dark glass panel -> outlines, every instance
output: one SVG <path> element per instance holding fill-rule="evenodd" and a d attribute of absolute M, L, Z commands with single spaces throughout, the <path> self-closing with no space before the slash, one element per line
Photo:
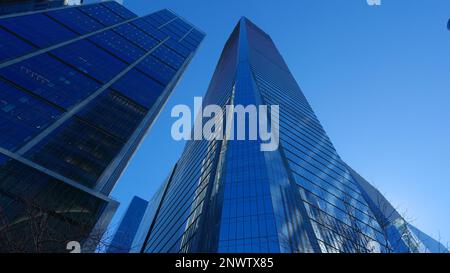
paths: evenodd
<path fill-rule="evenodd" d="M 137 45 L 147 50 L 151 50 L 154 46 L 158 44 L 158 41 L 148 35 L 134 26 L 130 24 L 124 24 L 114 28 L 114 32 L 115 31 L 120 34 L 127 39 Z"/>
<path fill-rule="evenodd" d="M 70 67 L 58 61 L 46 54 L 42 54 L 37 56 L 4 68 L 0 70 L 0 75 L 20 86 L 62 107 L 67 109 L 84 99 L 100 87 L 97 83 Z"/>
<path fill-rule="evenodd" d="M 126 68 L 126 64 L 109 53 L 86 40 L 81 40 L 63 47 L 50 51 L 55 55 L 84 73 L 104 83 L 109 81 L 124 69 Z"/>
<path fill-rule="evenodd" d="M 93 19 L 76 8 L 67 8 L 65 9 L 60 9 L 52 11 L 47 12 L 48 15 L 53 18 L 60 22 L 70 29 L 75 31 L 80 34 L 84 34 L 89 33 L 105 27 Z"/>
<path fill-rule="evenodd" d="M 107 30 L 109 31 L 102 32 L 91 37 L 89 39 L 99 46 L 107 50 L 120 58 L 126 62 L 131 63 L 135 61 L 144 54 L 144 51 L 127 40 L 118 34 L 111 30 Z"/>
<path fill-rule="evenodd" d="M 187 57 L 189 56 L 192 51 L 191 49 L 185 47 L 185 42 L 179 42 L 173 39 L 170 39 L 163 43 L 171 49 L 175 51 L 179 54 L 186 58 Z"/>
<path fill-rule="evenodd" d="M 137 17 L 137 15 L 132 12 L 118 3 L 114 1 L 109 1 L 111 2 L 106 2 L 101 4 L 112 10 L 115 14 L 117 14 L 123 18 L 126 19 L 131 19 Z"/>
<path fill-rule="evenodd" d="M 101 5 L 87 5 L 83 6 L 83 5 L 79 7 L 78 8 L 78 9 L 90 16 L 92 18 L 107 26 L 113 25 L 121 22 L 125 20 L 124 19 L 115 14 L 107 8 Z"/>
<path fill-rule="evenodd" d="M 172 67 L 176 70 L 178 70 L 182 65 L 184 61 L 184 58 L 173 50 L 164 45 L 160 45 L 152 54 L 164 62 Z"/>
<path fill-rule="evenodd" d="M 171 81 L 176 72 L 175 70 L 163 62 L 153 56 L 148 56 L 136 66 L 141 71 L 162 83 L 166 85 Z"/>
<path fill-rule="evenodd" d="M 4 27 L 40 47 L 46 47 L 68 40 L 75 38 L 76 34 L 58 23 L 54 21 L 47 16 L 41 13 L 0 19 L 0 26 Z"/>
<path fill-rule="evenodd" d="M 49 135 L 25 155 L 31 160 L 45 167 L 88 187 L 94 187 L 97 180 L 111 161 L 117 155 L 124 143 L 111 135 L 84 122 L 74 118 L 65 123 Z"/>
<path fill-rule="evenodd" d="M 143 106 L 149 109 L 151 108 L 156 100 L 162 93 L 165 87 L 153 80 L 148 77 L 135 69 L 132 69 L 114 84 L 112 88 L 118 91 L 122 94 Z"/>
<path fill-rule="evenodd" d="M 109 90 L 107 93 L 103 94 L 83 109 L 81 113 L 78 116 L 92 124 L 120 138 L 124 141 L 128 140 L 129 136 L 131 135 L 142 120 L 145 115 L 147 110 L 141 106 L 116 92 Z"/>
<path fill-rule="evenodd" d="M 14 58 L 31 52 L 35 50 L 36 48 L 12 34 L 0 28 L 0 62 Z"/>
<path fill-rule="evenodd" d="M 28 140 L 44 129 L 61 115 L 61 111 L 58 110 L 30 95 L 25 93 L 0 80 L 0 147 L 11 150 L 17 149 Z"/>
<path fill-rule="evenodd" d="M 136 26 L 159 41 L 161 41 L 167 37 L 167 34 L 166 34 L 159 30 L 157 26 L 154 26 L 146 21 L 145 18 L 146 17 L 144 17 L 133 21 L 132 24 Z"/>
<path fill-rule="evenodd" d="M 2 232 L 0 232 L 0 252 L 35 252 L 37 248 L 44 252 L 66 252 L 67 241 L 75 240 L 82 242 L 89 237 L 93 228 L 108 203 L 28 166 L 0 154 L 0 217 L 2 221 Z M 9 240 L 13 244 L 5 243 Z"/>

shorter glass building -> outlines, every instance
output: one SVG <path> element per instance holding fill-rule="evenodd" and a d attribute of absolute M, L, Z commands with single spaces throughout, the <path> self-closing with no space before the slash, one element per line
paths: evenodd
<path fill-rule="evenodd" d="M 148 202 L 136 196 L 134 196 L 125 213 L 122 218 L 116 231 L 111 241 L 108 245 L 106 252 L 109 253 L 126 253 L 130 252 L 133 247 L 132 245 L 133 241 L 146 209 L 148 204 Z"/>
<path fill-rule="evenodd" d="M 141 18 L 113 0 L 89 5 L 71 6 L 0 16 L 0 236 L 0 252 L 35 252 L 66 251 L 66 242 L 77 241 L 83 244 L 85 251 L 91 251 L 99 241 L 118 204 L 108 196 L 135 150 L 151 126 L 193 57 L 203 38 L 204 34 L 184 19 L 169 10 L 161 10 Z M 36 225 L 43 229 L 37 231 L 31 227 Z"/>

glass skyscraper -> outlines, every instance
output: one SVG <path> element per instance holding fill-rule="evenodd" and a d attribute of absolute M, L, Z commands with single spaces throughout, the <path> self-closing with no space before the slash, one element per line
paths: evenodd
<path fill-rule="evenodd" d="M 130 252 L 133 248 L 133 240 L 135 236 L 143 217 L 148 204 L 148 202 L 136 196 L 134 196 L 131 202 L 122 218 L 116 231 L 110 243 L 107 244 L 106 253 L 126 253 Z"/>
<path fill-rule="evenodd" d="M 390 252 L 392 248 L 381 225 L 368 202 L 368 196 L 352 175 L 346 164 L 342 161 L 270 37 L 246 18 L 242 18 L 237 25 L 226 43 L 204 99 L 204 106 L 214 104 L 223 108 L 227 105 L 279 105 L 279 148 L 275 151 L 260 151 L 261 140 L 192 140 L 188 142 L 181 157 L 163 185 L 150 202 L 136 238 L 140 243 L 142 252 L 360 252 Z"/>
<path fill-rule="evenodd" d="M 108 196 L 128 161 L 166 101 L 205 35 L 170 10 L 162 10 L 143 17 L 139 17 L 119 4 L 110 1 L 102 3 L 9 15 L 0 17 L 0 245 L 0 251 L 56 251 L 65 250 L 67 241 L 80 241 L 89 250 L 107 226 L 118 204 Z M 39 227 L 39 237 L 33 227 Z"/>

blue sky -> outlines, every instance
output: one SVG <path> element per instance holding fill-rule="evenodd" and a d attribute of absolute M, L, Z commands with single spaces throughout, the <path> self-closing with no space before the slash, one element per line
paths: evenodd
<path fill-rule="evenodd" d="M 113 191 L 112 195 L 121 205 L 111 225 L 112 230 L 135 194 L 148 200 L 163 181 L 183 150 L 184 143 L 171 140 L 170 128 L 175 119 L 170 117 L 170 111 L 175 104 L 193 105 L 193 96 L 202 96 L 206 90 L 226 39 L 241 16 L 246 16 L 271 36 L 342 158 L 383 193 L 414 224 L 429 234 L 444 241 L 450 241 L 450 34 L 445 26 L 450 15 L 450 0 L 383 0 L 379 7 L 368 6 L 365 0 L 147 0 L 125 0 L 124 5 L 140 16 L 168 7 L 203 30 L 207 35 L 189 68 Z"/>

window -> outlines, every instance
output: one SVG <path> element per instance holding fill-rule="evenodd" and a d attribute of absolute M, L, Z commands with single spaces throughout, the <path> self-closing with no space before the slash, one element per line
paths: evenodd
<path fill-rule="evenodd" d="M 171 81 L 176 71 L 166 64 L 159 60 L 153 56 L 148 56 L 137 65 L 137 68 L 141 71 L 153 78 L 166 85 Z"/>
<path fill-rule="evenodd" d="M 57 120 L 61 113 L 60 111 L 26 93 L 25 93 L 2 81 L 0 81 L 0 139 L 0 147 L 11 150 L 17 149 L 32 137 L 36 135 L 52 123 Z"/>
<path fill-rule="evenodd" d="M 4 61 L 10 59 L 29 53 L 35 49 L 35 47 L 23 41 L 15 36 L 0 28 L 0 61 Z"/>
<path fill-rule="evenodd" d="M 74 43 L 55 49 L 51 53 L 85 73 L 104 83 L 106 83 L 123 70 L 126 66 L 126 64 L 104 50 L 99 48 L 87 40 L 81 40 Z"/>
<path fill-rule="evenodd" d="M 124 19 L 116 15 L 111 11 L 105 7 L 101 5 L 87 5 L 83 6 L 83 5 L 77 8 L 80 9 L 80 10 L 101 23 L 107 26 L 113 25 L 121 22 L 125 20 Z"/>
<path fill-rule="evenodd" d="M 84 99 L 100 87 L 99 84 L 83 75 L 70 67 L 58 61 L 46 54 L 37 56 L 4 68 L 0 70 L 0 74 L 11 81 L 25 89 L 50 101 L 66 109 L 71 107 Z"/>
<path fill-rule="evenodd" d="M 138 16 L 121 5 L 114 1 L 110 1 L 112 2 L 106 2 L 101 4 L 107 7 L 107 8 L 111 10 L 116 14 L 117 14 L 123 18 L 128 19 L 134 18 Z"/>
<path fill-rule="evenodd" d="M 64 24 L 64 25 L 80 34 L 84 34 L 92 32 L 100 29 L 104 27 L 104 26 L 80 11 L 76 8 L 64 8 L 66 9 L 61 9 L 48 12 L 47 13 L 49 16 Z"/>
<path fill-rule="evenodd" d="M 142 73 L 135 69 L 132 69 L 114 84 L 112 88 L 118 91 L 122 94 L 149 109 L 151 108 L 158 97 L 160 96 L 164 89 L 164 87 L 160 84 L 146 76 Z"/>
<path fill-rule="evenodd" d="M 160 41 L 164 40 L 167 36 L 166 34 L 161 31 L 156 27 L 145 21 L 144 16 L 144 18 L 140 18 L 136 20 L 133 21 L 132 24 L 145 32 L 153 37 L 159 41 Z"/>
<path fill-rule="evenodd" d="M 155 51 L 155 52 L 151 54 L 155 56 L 172 67 L 177 70 L 181 67 L 185 59 L 174 51 L 170 49 L 166 46 L 164 45 L 160 45 Z"/>
<path fill-rule="evenodd" d="M 124 24 L 114 28 L 114 32 L 115 31 L 130 41 L 137 45 L 138 45 L 146 50 L 152 49 L 155 45 L 159 44 L 157 40 L 151 37 L 136 27 L 130 24 Z"/>
<path fill-rule="evenodd" d="M 0 19 L 0 25 L 15 33 L 25 39 L 40 47 L 46 47 L 68 40 L 75 38 L 76 34 L 58 23 L 54 21 L 47 16 L 41 13 L 34 14 Z"/>
<path fill-rule="evenodd" d="M 185 47 L 183 42 L 179 43 L 178 41 L 171 39 L 167 40 L 165 43 L 166 47 L 167 46 L 171 49 L 175 51 L 179 54 L 186 58 L 187 57 L 188 57 L 192 50 L 189 49 Z"/>
<path fill-rule="evenodd" d="M 78 116 L 96 126 L 120 138 L 124 141 L 128 140 L 129 137 L 134 131 L 145 115 L 147 111 L 145 108 L 130 100 L 117 92 L 108 89 L 108 92 L 100 96 L 83 109 L 81 113 Z"/>
<path fill-rule="evenodd" d="M 94 187 L 97 180 L 114 157 L 118 154 L 124 143 L 120 141 L 116 138 L 101 131 L 76 118 L 73 118 L 61 126 L 26 154 L 26 157 L 47 168 L 89 187 Z"/>
<path fill-rule="evenodd" d="M 117 56 L 126 62 L 131 63 L 135 61 L 144 54 L 144 51 L 116 33 L 110 30 L 102 32 L 91 37 L 89 39 L 99 46 L 106 49 L 113 54 Z"/>

